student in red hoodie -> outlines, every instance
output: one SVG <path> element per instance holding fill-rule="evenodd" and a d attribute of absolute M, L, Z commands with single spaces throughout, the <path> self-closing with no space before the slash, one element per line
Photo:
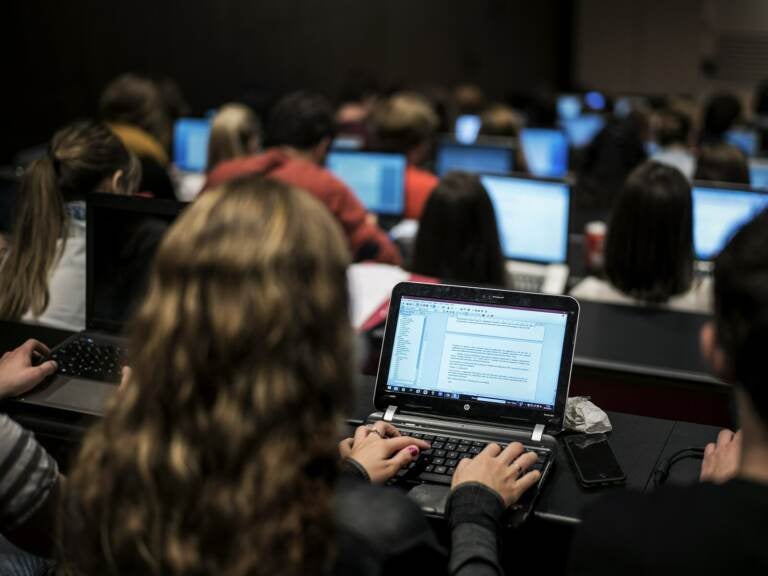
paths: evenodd
<path fill-rule="evenodd" d="M 377 149 L 405 154 L 408 162 L 405 185 L 406 202 L 405 211 L 405 219 L 419 219 L 429 196 L 439 182 L 438 178 L 430 172 L 419 167 L 429 157 L 432 147 L 432 141 L 439 122 L 437 115 L 427 100 L 418 94 L 402 92 L 394 95 L 377 106 L 372 115 L 371 122 L 374 145 Z"/>
<path fill-rule="evenodd" d="M 350 189 L 323 166 L 324 160 L 333 136 L 333 109 L 323 96 L 301 92 L 296 92 L 285 97 L 275 106 L 267 122 L 266 137 L 269 148 L 261 154 L 220 163 L 208 176 L 206 188 L 217 186 L 224 182 L 251 174 L 261 174 L 308 191 L 323 203 L 335 217 L 341 226 L 356 261 L 371 260 L 399 265 L 401 255 L 388 236 L 376 224 L 375 217 L 368 212 Z"/>

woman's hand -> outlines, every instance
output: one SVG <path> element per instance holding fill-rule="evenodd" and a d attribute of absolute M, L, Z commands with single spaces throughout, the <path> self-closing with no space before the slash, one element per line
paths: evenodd
<path fill-rule="evenodd" d="M 372 425 L 358 427 L 355 432 L 354 438 L 348 438 L 339 443 L 339 450 L 342 458 L 347 458 L 353 460 L 365 470 L 373 483 L 383 483 L 390 479 L 402 468 L 419 457 L 420 450 L 429 448 L 430 444 L 423 440 L 402 436 L 396 427 L 383 421 L 379 421 Z"/>
<path fill-rule="evenodd" d="M 36 356 L 45 357 L 50 354 L 49 348 L 37 340 L 31 339 L 19 347 L 2 355 L 0 359 L 0 399 L 20 395 L 30 390 L 47 377 L 55 373 L 57 366 L 55 362 L 51 360 L 46 361 L 36 366 L 33 365 L 33 360 Z"/>
<path fill-rule="evenodd" d="M 488 444 L 483 451 L 472 459 L 462 459 L 459 463 L 454 474 L 452 482 L 452 491 L 464 483 L 475 482 L 483 485 L 495 492 L 501 497 L 507 507 L 517 502 L 524 492 L 539 481 L 541 473 L 536 470 L 525 473 L 527 469 L 537 461 L 538 455 L 533 452 L 525 452 L 522 444 L 516 442 L 510 444 L 503 450 L 495 443 Z"/>
<path fill-rule="evenodd" d="M 740 430 L 734 434 L 731 430 L 724 429 L 719 433 L 716 444 L 712 442 L 706 446 L 699 479 L 703 482 L 711 482 L 717 484 L 721 484 L 735 477 L 739 470 L 742 451 L 742 435 Z"/>

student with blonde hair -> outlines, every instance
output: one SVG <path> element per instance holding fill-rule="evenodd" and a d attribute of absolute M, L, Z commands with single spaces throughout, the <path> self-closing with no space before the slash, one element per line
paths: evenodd
<path fill-rule="evenodd" d="M 230 103 L 221 107 L 212 120 L 211 131 L 208 148 L 208 172 L 216 167 L 220 162 L 251 155 L 256 153 L 261 149 L 262 139 L 262 127 L 260 121 L 251 109 L 247 105 L 236 103 Z"/>

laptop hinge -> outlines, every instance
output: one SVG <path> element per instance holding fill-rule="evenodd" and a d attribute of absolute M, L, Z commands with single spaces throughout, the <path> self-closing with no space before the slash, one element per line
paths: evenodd
<path fill-rule="evenodd" d="M 545 429 L 545 424 L 536 424 L 533 431 L 531 438 L 532 442 L 540 442 L 544 433 Z"/>
<path fill-rule="evenodd" d="M 383 419 L 385 421 L 390 422 L 392 421 L 394 416 L 397 409 L 397 406 L 391 405 L 386 409 Z"/>

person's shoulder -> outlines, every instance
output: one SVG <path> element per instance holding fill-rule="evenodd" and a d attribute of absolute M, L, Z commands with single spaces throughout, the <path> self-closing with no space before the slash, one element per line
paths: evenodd
<path fill-rule="evenodd" d="M 283 163 L 283 159 L 270 151 L 262 153 L 223 161 L 215 166 L 208 175 L 206 181 L 205 188 L 209 188 L 217 186 L 231 180 L 253 174 L 260 174 L 269 172 L 279 166 Z"/>
<path fill-rule="evenodd" d="M 431 172 L 416 166 L 409 166 L 406 170 L 406 186 L 411 187 L 428 188 L 430 192 L 439 182 L 439 178 Z"/>
<path fill-rule="evenodd" d="M 581 281 L 571 290 L 570 295 L 576 298 L 582 298 L 586 300 L 611 301 L 623 300 L 622 296 L 619 291 L 614 288 L 609 282 L 593 276 L 588 276 Z"/>

